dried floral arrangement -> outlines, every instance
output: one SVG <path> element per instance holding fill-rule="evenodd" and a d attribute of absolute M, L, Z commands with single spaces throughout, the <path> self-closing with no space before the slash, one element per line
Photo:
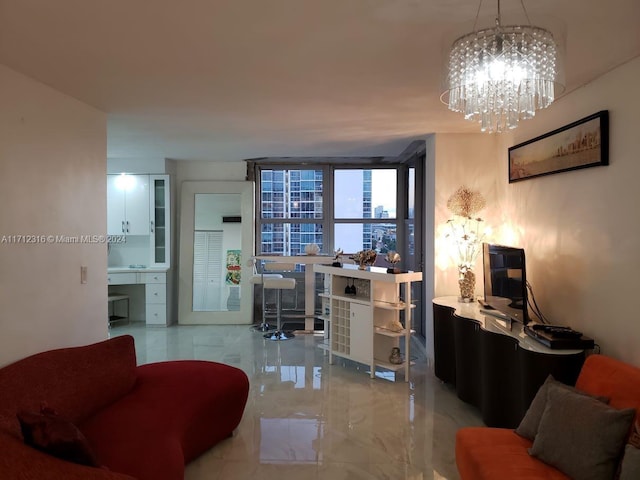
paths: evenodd
<path fill-rule="evenodd" d="M 481 210 L 486 204 L 485 200 L 480 192 L 474 191 L 462 186 L 448 199 L 447 206 L 451 212 L 457 216 L 457 218 L 448 219 L 448 223 L 450 230 L 447 236 L 453 239 L 457 247 L 457 258 L 459 269 L 468 269 L 472 268 L 475 261 L 480 250 L 482 242 L 485 236 L 484 229 L 485 227 L 483 218 L 478 217 L 472 218 L 473 215 Z"/>
<path fill-rule="evenodd" d="M 377 253 L 373 250 L 363 250 L 356 253 L 350 258 L 357 262 L 361 268 L 362 268 L 368 265 L 373 265 L 377 257 Z"/>
<path fill-rule="evenodd" d="M 479 217 L 471 217 L 485 207 L 486 203 L 484 198 L 480 192 L 474 191 L 462 186 L 448 199 L 447 204 L 448 209 L 457 216 L 448 220 L 449 230 L 447 237 L 452 239 L 457 249 L 457 258 L 461 295 L 462 299 L 473 299 L 475 284 L 475 275 L 472 270 L 476 259 L 480 251 L 482 243 L 485 237 L 485 229 L 484 220 Z"/>
<path fill-rule="evenodd" d="M 486 203 L 484 198 L 480 192 L 471 190 L 464 186 L 462 186 L 451 195 L 447 202 L 447 207 L 453 214 L 465 217 L 470 217 L 484 208 Z"/>

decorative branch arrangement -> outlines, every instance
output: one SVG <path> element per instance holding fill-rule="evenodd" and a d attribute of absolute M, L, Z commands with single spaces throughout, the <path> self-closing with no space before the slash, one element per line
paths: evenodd
<path fill-rule="evenodd" d="M 447 221 L 450 227 L 450 233 L 446 236 L 451 238 L 455 244 L 457 249 L 457 260 L 459 268 L 472 268 L 480 251 L 482 243 L 485 237 L 484 228 L 484 222 L 482 218 L 461 217 L 457 218 L 453 218 Z"/>
<path fill-rule="evenodd" d="M 482 243 L 485 237 L 485 224 L 481 217 L 472 217 L 486 205 L 484 197 L 478 192 L 462 186 L 447 200 L 447 207 L 455 216 L 447 221 L 450 230 L 447 236 L 453 242 L 457 249 L 456 261 L 458 266 L 460 291 L 462 301 L 468 302 L 473 301 L 475 286 L 475 275 L 473 268 L 476 259 L 480 251 Z"/>

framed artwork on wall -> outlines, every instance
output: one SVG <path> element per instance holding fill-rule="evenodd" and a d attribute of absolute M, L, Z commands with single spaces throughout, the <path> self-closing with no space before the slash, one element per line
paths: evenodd
<path fill-rule="evenodd" d="M 225 283 L 228 285 L 239 285 L 241 278 L 241 250 L 237 250 L 227 250 L 226 261 L 226 271 Z"/>
<path fill-rule="evenodd" d="M 509 173 L 509 183 L 551 174 L 596 166 L 608 165 L 608 140 L 609 132 L 608 111 L 604 110 L 540 136 L 514 146 L 508 149 Z"/>

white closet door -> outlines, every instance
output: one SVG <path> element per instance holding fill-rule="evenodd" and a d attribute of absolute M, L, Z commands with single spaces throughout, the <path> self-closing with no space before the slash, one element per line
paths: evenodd
<path fill-rule="evenodd" d="M 223 284 L 224 278 L 222 252 L 223 231 L 194 231 L 194 256 L 193 279 L 193 311 L 218 311 L 222 309 Z"/>

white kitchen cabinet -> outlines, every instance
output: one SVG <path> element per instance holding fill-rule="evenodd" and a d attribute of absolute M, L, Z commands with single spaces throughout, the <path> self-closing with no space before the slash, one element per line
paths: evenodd
<path fill-rule="evenodd" d="M 139 175 L 120 174 L 116 175 L 107 175 L 107 235 L 150 235 L 150 206 L 149 175 Z"/>
<path fill-rule="evenodd" d="M 350 318 L 350 342 L 351 357 L 356 361 L 367 364 L 372 364 L 374 356 L 373 344 L 370 339 L 372 338 L 372 324 L 370 320 L 372 313 L 370 304 L 364 304 L 353 302 L 349 302 Z"/>
<path fill-rule="evenodd" d="M 108 285 L 124 286 L 135 285 L 144 285 L 144 303 L 145 307 L 144 316 L 144 320 L 147 325 L 168 326 L 167 303 L 167 275 L 165 271 L 149 271 L 145 270 L 141 270 L 108 272 Z M 119 288 L 115 291 L 119 292 L 124 289 Z"/>
<path fill-rule="evenodd" d="M 369 267 L 364 271 L 353 265 L 338 267 L 315 264 L 313 272 L 325 274 L 324 290 L 321 294 L 322 312 L 321 317 L 325 322 L 325 332 L 329 332 L 326 345 L 331 365 L 335 356 L 346 358 L 370 366 L 370 376 L 374 378 L 377 367 L 395 371 L 404 371 L 405 382 L 409 379 L 411 323 L 411 317 L 414 306 L 411 302 L 411 282 L 422 281 L 422 272 L 387 273 L 385 268 Z M 404 346 L 404 363 L 398 365 L 389 362 L 389 357 L 393 348 Z"/>
<path fill-rule="evenodd" d="M 145 296 L 146 324 L 151 325 L 158 325 L 167 326 L 167 296 L 166 273 L 143 273 L 141 279 L 145 284 Z"/>
<path fill-rule="evenodd" d="M 170 267 L 170 247 L 171 243 L 170 232 L 170 184 L 169 175 L 149 175 L 150 193 L 149 211 L 150 219 L 150 265 L 153 267 Z"/>

